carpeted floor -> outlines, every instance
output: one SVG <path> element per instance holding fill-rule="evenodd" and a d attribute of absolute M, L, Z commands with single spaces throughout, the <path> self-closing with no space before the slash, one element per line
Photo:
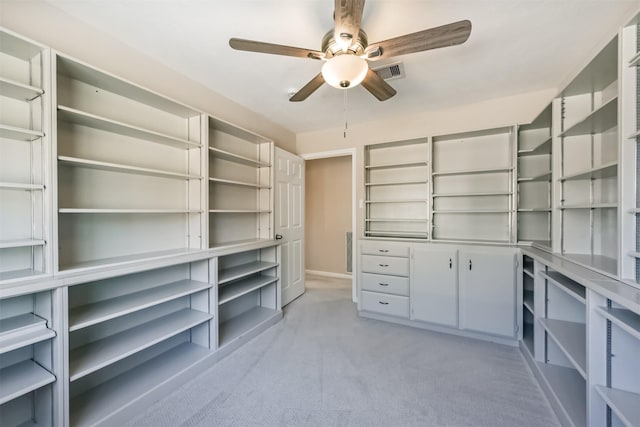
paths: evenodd
<path fill-rule="evenodd" d="M 351 301 L 350 281 L 307 277 L 307 293 L 286 307 L 283 321 L 151 407 L 130 422 L 129 426 L 234 426 L 238 427 L 269 426 L 309 427 L 314 426 L 509 426 L 553 427 L 559 425 L 529 370 L 518 349 L 359 318 Z"/>

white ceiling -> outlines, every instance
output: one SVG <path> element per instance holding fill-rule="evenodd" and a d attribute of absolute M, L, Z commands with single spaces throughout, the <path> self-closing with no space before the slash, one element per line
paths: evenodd
<path fill-rule="evenodd" d="M 389 82 L 399 93 L 385 103 L 378 101 L 361 87 L 348 90 L 347 116 L 350 123 L 371 121 L 396 115 L 410 114 L 544 89 L 556 88 L 585 61 L 625 18 L 631 9 L 640 5 L 639 0 L 366 0 L 362 24 L 370 43 L 464 19 L 472 20 L 473 28 L 469 40 L 463 45 L 391 58 L 386 63 L 402 60 L 407 77 Z M 53 5 L 225 96 L 297 133 L 342 126 L 344 119 L 344 92 L 325 85 L 302 103 L 289 103 L 287 94 L 300 88 L 320 71 L 322 63 L 313 60 L 235 51 L 228 46 L 229 37 L 246 38 L 320 50 L 321 37 L 332 28 L 333 0 L 52 0 L 47 0 Z"/>

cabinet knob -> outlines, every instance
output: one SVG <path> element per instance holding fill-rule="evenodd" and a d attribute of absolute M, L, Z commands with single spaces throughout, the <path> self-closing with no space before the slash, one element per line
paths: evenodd
<path fill-rule="evenodd" d="M 449 268 L 452 269 L 452 260 L 450 257 L 449 262 Z"/>
<path fill-rule="evenodd" d="M 469 263 L 469 270 L 472 270 L 472 261 L 470 258 Z"/>
<path fill-rule="evenodd" d="M 379 304 L 383 305 L 387 305 L 390 303 L 388 302 L 379 301 Z"/>

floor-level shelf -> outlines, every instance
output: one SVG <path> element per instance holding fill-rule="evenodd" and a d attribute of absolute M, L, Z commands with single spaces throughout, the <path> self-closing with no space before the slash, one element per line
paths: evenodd
<path fill-rule="evenodd" d="M 618 417 L 628 427 L 632 427 L 640 425 L 640 394 L 633 393 L 621 390 L 614 389 L 596 385 L 595 390 Z"/>
<path fill-rule="evenodd" d="M 257 306 L 249 310 L 224 322 L 219 325 L 219 347 L 221 348 L 238 338 L 252 329 L 257 327 L 262 323 L 270 319 L 277 314 L 277 310 L 258 306 Z"/>
<path fill-rule="evenodd" d="M 539 320 L 542 326 L 575 366 L 579 373 L 586 379 L 586 328 L 584 324 L 559 320 L 540 318 Z"/>
<path fill-rule="evenodd" d="M 583 377 L 574 369 L 537 362 L 536 364 L 548 385 L 551 392 L 562 405 L 561 409 L 574 426 L 586 426 L 587 417 L 586 394 L 586 383 Z"/>

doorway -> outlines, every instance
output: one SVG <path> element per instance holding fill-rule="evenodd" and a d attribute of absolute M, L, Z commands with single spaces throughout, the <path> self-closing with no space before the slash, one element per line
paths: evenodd
<path fill-rule="evenodd" d="M 356 257 L 354 234 L 356 229 L 355 182 L 355 148 L 328 152 L 313 153 L 301 155 L 305 162 L 305 220 L 306 224 L 305 233 L 305 273 L 329 277 L 348 278 L 352 283 L 352 301 L 357 303 L 356 282 Z"/>

